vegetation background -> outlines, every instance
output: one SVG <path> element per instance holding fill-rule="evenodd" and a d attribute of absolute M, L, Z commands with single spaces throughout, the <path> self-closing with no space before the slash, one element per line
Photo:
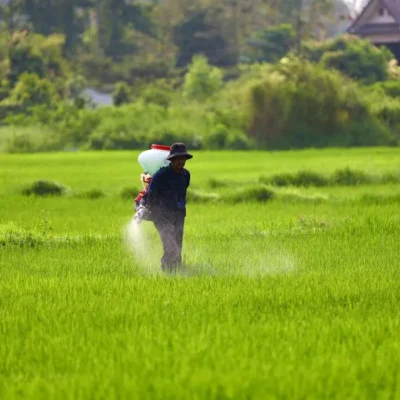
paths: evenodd
<path fill-rule="evenodd" d="M 363 1 L 321 0 L 244 0 L 197 1 L 174 0 L 97 0 L 52 1 L 46 0 L 4 0 L 0 7 L 0 152 L 38 152 L 66 150 L 111 150 L 147 148 L 153 142 L 169 143 L 183 139 L 192 149 L 281 149 L 334 146 L 347 147 L 380 145 L 395 146 L 399 144 L 399 116 L 400 70 L 393 54 L 386 47 L 376 48 L 370 42 L 346 35 L 346 29 L 363 5 Z"/>

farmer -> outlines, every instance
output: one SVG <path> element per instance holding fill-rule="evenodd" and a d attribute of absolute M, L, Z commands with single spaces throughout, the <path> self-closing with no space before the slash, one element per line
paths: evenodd
<path fill-rule="evenodd" d="M 193 156 L 187 152 L 186 147 L 183 143 L 176 143 L 171 146 L 169 155 L 166 159 L 170 161 L 170 165 L 159 170 L 153 177 L 145 195 L 143 198 L 142 203 L 150 212 L 152 220 L 160 236 L 162 242 L 164 254 L 161 260 L 161 266 L 163 271 L 170 271 L 174 268 L 180 266 L 182 262 L 182 245 L 186 212 L 186 195 L 187 189 L 190 183 L 190 173 L 184 167 L 187 160 L 192 158 Z"/>

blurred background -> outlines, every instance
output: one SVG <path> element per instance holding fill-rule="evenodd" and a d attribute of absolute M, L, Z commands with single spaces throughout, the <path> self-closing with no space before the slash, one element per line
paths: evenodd
<path fill-rule="evenodd" d="M 400 4 L 385 0 L 44 0 L 0 0 L 0 152 L 35 152 L 54 151 L 142 149 L 153 143 L 169 144 L 175 140 L 185 141 L 190 149 L 279 149 L 317 147 L 398 146 L 400 141 L 400 70 L 397 60 L 400 56 Z"/>

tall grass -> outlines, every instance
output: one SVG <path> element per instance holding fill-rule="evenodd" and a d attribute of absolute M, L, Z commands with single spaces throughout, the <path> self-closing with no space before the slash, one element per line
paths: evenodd
<path fill-rule="evenodd" d="M 400 170 L 393 172 L 389 172 L 378 174 L 367 173 L 362 170 L 357 170 L 346 167 L 334 171 L 330 176 L 326 176 L 326 174 L 310 171 L 299 171 L 295 173 L 286 173 L 273 175 L 269 177 L 263 176 L 260 177 L 260 182 L 277 186 L 292 186 L 305 187 L 312 186 L 316 187 L 331 186 L 351 186 L 373 184 L 400 183 Z"/>

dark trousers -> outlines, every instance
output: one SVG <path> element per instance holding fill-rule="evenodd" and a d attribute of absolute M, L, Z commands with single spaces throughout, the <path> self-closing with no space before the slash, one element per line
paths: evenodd
<path fill-rule="evenodd" d="M 185 213 L 181 211 L 169 211 L 162 213 L 164 214 L 154 219 L 154 224 L 161 238 L 164 253 L 161 260 L 161 265 L 163 270 L 167 270 L 169 271 L 176 267 L 180 266 L 182 262 L 182 246 L 184 229 Z"/>

